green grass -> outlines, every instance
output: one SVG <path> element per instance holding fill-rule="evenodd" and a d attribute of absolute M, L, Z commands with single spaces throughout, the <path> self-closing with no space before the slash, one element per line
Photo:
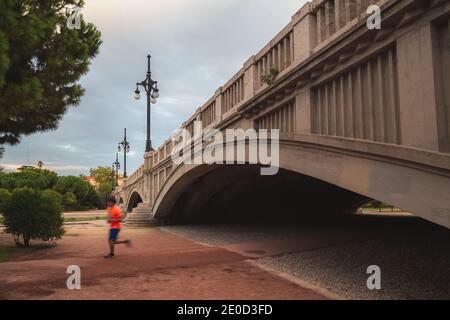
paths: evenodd
<path fill-rule="evenodd" d="M 64 221 L 65 222 L 77 222 L 88 221 L 103 220 L 107 220 L 107 217 L 105 216 L 98 216 L 94 217 L 84 217 L 72 218 L 74 217 L 69 218 L 65 218 Z"/>
<path fill-rule="evenodd" d="M 64 219 L 64 222 L 77 222 L 88 221 L 103 220 L 107 220 L 107 217 L 105 216 L 97 216 L 93 217 L 82 217 L 72 218 L 74 217 Z M 0 216 L 0 225 L 4 225 L 4 218 Z"/>
<path fill-rule="evenodd" d="M 367 207 L 362 209 L 364 210 L 362 211 L 375 212 L 400 212 L 403 210 L 396 208 L 391 208 L 385 207 L 387 208 L 381 208 Z"/>

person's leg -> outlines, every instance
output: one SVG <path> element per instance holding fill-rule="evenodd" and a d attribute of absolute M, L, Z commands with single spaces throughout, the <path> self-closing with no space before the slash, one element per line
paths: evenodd
<path fill-rule="evenodd" d="M 131 246 L 131 241 L 127 239 L 125 240 L 118 240 L 118 235 L 120 231 L 120 229 L 117 229 L 117 235 L 115 241 L 114 239 L 114 244 L 126 244 L 127 246 Z"/>
<path fill-rule="evenodd" d="M 114 250 L 115 244 L 114 240 L 109 240 L 110 252 L 111 255 L 114 255 Z"/>
<path fill-rule="evenodd" d="M 131 241 L 127 239 L 126 240 L 116 241 L 118 240 L 114 241 L 114 244 L 126 244 L 127 246 L 131 246 Z"/>
<path fill-rule="evenodd" d="M 110 253 L 106 256 L 104 257 L 107 258 L 112 258 L 114 255 L 114 251 L 115 241 L 117 238 L 117 233 L 115 229 L 110 229 L 109 234 L 108 241 L 110 249 Z"/>

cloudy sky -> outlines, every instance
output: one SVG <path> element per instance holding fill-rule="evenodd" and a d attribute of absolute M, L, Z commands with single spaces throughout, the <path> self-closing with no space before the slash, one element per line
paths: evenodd
<path fill-rule="evenodd" d="M 146 56 L 149 52 L 152 56 L 153 79 L 158 81 L 161 95 L 152 112 L 152 138 L 154 147 L 158 146 L 241 67 L 244 61 L 259 50 L 290 21 L 291 17 L 307 0 L 126 0 L 86 0 L 86 6 L 82 10 L 85 19 L 95 24 L 102 33 L 103 43 L 99 54 L 91 64 L 90 72 L 80 80 L 86 91 L 80 106 L 70 109 L 56 131 L 25 137 L 19 146 L 7 147 L 1 165 L 11 170 L 21 165 L 28 164 L 34 165 L 39 160 L 43 161 L 45 166 L 61 174 L 89 174 L 89 169 L 100 165 L 111 166 L 124 128 L 128 128 L 131 151 L 128 156 L 128 174 L 132 173 L 143 162 L 146 134 L 146 99 L 137 101 L 132 98 L 136 82 L 144 80 L 146 69 Z"/>

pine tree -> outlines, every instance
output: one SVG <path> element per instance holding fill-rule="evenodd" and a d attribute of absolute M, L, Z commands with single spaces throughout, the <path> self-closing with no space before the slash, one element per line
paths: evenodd
<path fill-rule="evenodd" d="M 97 55 L 101 42 L 101 35 L 94 25 L 85 21 L 81 15 L 79 30 L 68 28 L 67 23 L 69 15 L 68 8 L 75 6 L 82 8 L 84 4 L 84 0 L 0 0 L 0 144 L 17 144 L 23 135 L 55 129 L 68 108 L 79 104 L 84 91 L 78 82 L 81 76 L 87 73 L 90 62 Z"/>

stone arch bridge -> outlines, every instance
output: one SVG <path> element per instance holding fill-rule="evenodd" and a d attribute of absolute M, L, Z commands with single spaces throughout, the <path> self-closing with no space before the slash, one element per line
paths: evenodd
<path fill-rule="evenodd" d="M 450 0 L 384 0 L 378 1 L 356 0 L 315 0 L 302 7 L 285 27 L 259 52 L 248 59 L 240 70 L 181 126 L 193 133 L 194 121 L 201 120 L 204 128 L 280 129 L 280 170 L 276 176 L 261 176 L 257 165 L 242 164 L 228 165 L 174 165 L 170 157 L 173 146 L 170 139 L 157 149 L 144 155 L 144 164 L 114 192 L 123 209 L 130 212 L 127 219 L 128 223 L 149 223 L 156 220 L 175 221 L 202 221 L 225 218 L 237 219 L 294 218 L 298 216 L 322 217 L 353 212 L 370 197 L 399 207 L 425 219 L 449 228 L 450 222 Z M 366 24 L 368 16 L 366 9 L 371 3 L 381 7 L 382 29 L 369 29 Z"/>

